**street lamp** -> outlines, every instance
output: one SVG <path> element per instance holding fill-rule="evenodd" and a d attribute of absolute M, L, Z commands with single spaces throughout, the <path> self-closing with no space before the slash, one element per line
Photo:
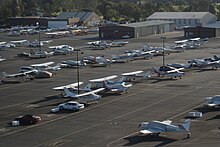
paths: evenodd
<path fill-rule="evenodd" d="M 160 38 L 163 40 L 163 67 L 165 67 L 165 57 L 164 50 L 165 46 L 164 45 L 164 40 L 167 38 L 163 36 L 163 37 Z"/>
<path fill-rule="evenodd" d="M 77 76 L 78 90 L 78 95 L 79 93 L 79 77 L 80 79 L 79 70 L 79 53 L 80 49 L 75 49 L 75 50 L 77 54 L 76 53 L 77 61 Z M 83 52 L 80 53 L 83 54 Z"/>
<path fill-rule="evenodd" d="M 41 48 L 40 37 L 40 27 L 39 22 L 36 22 L 36 24 L 38 28 L 38 33 L 39 37 L 38 35 L 39 39 L 38 37 L 39 45 L 39 52 L 41 52 Z"/>

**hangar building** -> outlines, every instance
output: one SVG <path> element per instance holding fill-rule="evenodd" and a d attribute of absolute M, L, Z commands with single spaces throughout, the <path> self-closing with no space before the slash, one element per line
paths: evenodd
<path fill-rule="evenodd" d="M 220 23 L 218 20 L 218 22 L 206 25 L 207 26 L 200 26 L 192 27 L 188 27 L 184 28 L 184 37 L 191 38 L 196 37 L 205 38 L 216 37 L 220 36 Z"/>
<path fill-rule="evenodd" d="M 156 12 L 147 18 L 147 20 L 162 20 L 171 21 L 175 22 L 176 26 L 176 29 L 182 29 L 187 26 L 188 27 L 194 27 L 198 25 L 203 26 L 205 26 L 210 23 L 215 23 L 217 19 L 216 16 L 209 12 Z"/>
<path fill-rule="evenodd" d="M 135 23 L 125 24 L 120 24 L 116 25 L 110 24 L 112 25 L 107 25 L 100 27 L 99 28 L 99 37 L 102 38 L 135 38 L 142 37 L 150 35 L 158 34 L 162 34 L 162 33 L 174 31 L 175 25 L 173 22 L 169 21 L 160 21 L 156 20 L 158 21 L 147 21 Z"/>

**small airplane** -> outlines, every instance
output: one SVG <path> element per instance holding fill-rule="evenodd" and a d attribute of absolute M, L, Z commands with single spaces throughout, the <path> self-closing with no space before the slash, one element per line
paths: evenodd
<path fill-rule="evenodd" d="M 84 62 L 92 65 L 92 67 L 105 67 L 111 64 L 111 61 L 110 60 L 100 56 L 88 56 L 83 58 Z"/>
<path fill-rule="evenodd" d="M 25 46 L 28 46 L 29 42 L 28 40 L 18 40 L 16 41 L 10 41 L 10 43 L 15 44 L 17 46 L 23 46 L 21 45 Z"/>
<path fill-rule="evenodd" d="M 180 63 L 175 63 L 171 64 L 167 64 L 167 66 L 177 68 L 177 69 L 181 68 L 188 69 L 192 67 L 193 65 L 193 63 L 184 64 Z"/>
<path fill-rule="evenodd" d="M 32 67 L 38 70 L 43 70 L 50 71 L 48 70 L 57 71 L 61 69 L 59 64 L 55 66 L 49 66 L 55 63 L 53 62 L 44 62 L 46 63 L 35 64 L 29 65 Z"/>
<path fill-rule="evenodd" d="M 68 36 L 71 34 L 70 31 L 57 31 L 59 32 L 54 32 L 44 33 L 47 35 L 51 38 L 60 38 Z"/>
<path fill-rule="evenodd" d="M 97 93 L 104 90 L 104 88 L 100 88 L 95 90 L 80 94 L 75 94 L 75 93 L 70 91 L 67 87 L 64 87 L 64 95 L 65 93 L 64 97 L 75 98 L 81 100 L 79 101 L 84 101 L 86 103 L 91 102 L 95 102 L 101 99 L 101 96 L 96 94 Z"/>
<path fill-rule="evenodd" d="M 149 51 L 139 50 L 130 50 L 132 51 L 127 51 L 124 53 L 131 53 L 133 55 L 134 59 L 150 59 L 151 58 L 152 59 L 155 55 L 156 51 L 154 50 Z"/>
<path fill-rule="evenodd" d="M 55 52 L 52 54 L 57 55 L 65 55 L 73 53 L 74 49 L 74 48 L 68 45 L 61 45 L 57 46 L 52 46 L 48 48 L 51 49 Z"/>
<path fill-rule="evenodd" d="M 49 52 L 49 53 L 45 51 L 41 51 L 35 52 L 32 50 L 31 49 L 31 54 L 29 56 L 30 59 L 36 59 L 45 58 L 49 57 L 53 55 L 53 52 Z"/>
<path fill-rule="evenodd" d="M 157 56 L 158 55 L 168 54 L 168 55 L 173 52 L 177 52 L 175 50 L 169 49 L 165 47 L 154 47 L 148 45 L 148 44 L 144 44 L 146 45 L 143 45 L 143 47 L 142 51 L 155 51 Z"/>
<path fill-rule="evenodd" d="M 179 77 L 181 80 L 181 78 L 184 74 L 184 72 L 179 71 L 184 69 L 185 68 L 180 68 L 178 69 L 173 67 L 165 66 L 166 67 L 159 68 L 159 69 L 155 67 L 152 67 L 155 73 L 157 73 L 160 78 L 160 76 L 165 77 L 170 77 L 172 80 L 173 76 L 174 78 Z"/>
<path fill-rule="evenodd" d="M 139 79 L 147 79 L 151 77 L 151 73 L 149 72 L 143 73 L 143 71 L 133 71 L 135 72 L 124 73 L 120 74 L 123 76 L 123 80 L 122 78 L 121 81 L 126 81 L 130 82 L 133 81 L 137 81 Z"/>
<path fill-rule="evenodd" d="M 220 108 L 220 95 L 216 95 L 212 97 L 208 97 L 204 98 L 207 103 L 206 105 L 210 107 L 219 108 Z"/>
<path fill-rule="evenodd" d="M 40 47 L 41 46 L 42 47 L 44 45 L 42 41 L 38 42 L 40 41 L 35 39 L 34 41 L 28 43 L 28 47 Z"/>
<path fill-rule="evenodd" d="M 70 89 L 78 89 L 75 87 L 77 87 L 83 84 L 83 82 L 78 82 L 80 83 L 76 82 L 78 83 L 73 83 L 66 85 L 52 88 L 57 91 L 63 91 L 65 86 L 67 88 Z"/>
<path fill-rule="evenodd" d="M 131 53 L 127 53 L 123 54 L 117 55 L 112 55 L 112 63 L 124 63 L 134 60 L 134 55 Z"/>
<path fill-rule="evenodd" d="M 64 87 L 66 87 L 69 91 L 74 92 L 79 91 L 79 92 L 83 91 L 86 92 L 90 92 L 91 90 L 91 84 L 90 83 L 85 86 L 86 87 L 82 88 L 78 87 L 84 83 L 82 82 L 77 83 L 79 82 L 75 83 L 73 83 L 62 86 L 52 88 L 57 91 L 61 91 L 62 93 L 61 94 L 62 96 L 65 95 L 64 91 Z"/>
<path fill-rule="evenodd" d="M 215 69 L 220 68 L 220 60 L 218 60 L 210 58 L 207 58 L 203 59 L 196 59 L 188 61 L 188 63 L 191 63 L 195 66 L 201 68 L 212 67 L 210 68 Z"/>
<path fill-rule="evenodd" d="M 154 136 L 159 136 L 160 133 L 165 132 L 188 132 L 188 137 L 190 137 L 189 128 L 190 130 L 190 125 L 191 123 L 189 119 L 186 120 L 182 123 L 178 125 L 174 125 L 171 120 L 159 121 L 143 122 L 139 125 L 140 130 L 140 134 L 148 134 Z"/>
<path fill-rule="evenodd" d="M 34 78 L 36 74 L 36 72 L 34 71 L 30 71 L 22 72 L 14 74 L 7 74 L 4 70 L 2 73 L 4 78 L 13 78 L 17 79 L 18 82 L 26 82 L 30 80 L 30 79 L 34 79 Z"/>
<path fill-rule="evenodd" d="M 111 75 L 113 76 L 110 76 L 102 78 L 97 79 L 89 80 L 90 82 L 95 83 L 95 86 L 91 88 L 97 89 L 98 88 L 106 88 L 104 89 L 108 92 L 119 93 L 123 93 L 127 91 L 132 85 L 133 84 L 127 84 L 124 82 L 120 80 L 118 81 L 109 81 L 117 77 L 116 75 Z"/>
<path fill-rule="evenodd" d="M 80 67 L 84 66 L 87 64 L 83 61 L 85 60 L 78 61 L 70 60 L 65 60 L 67 61 L 62 61 L 60 65 L 61 68 L 65 67 L 72 68 L 76 68 L 77 66 Z"/>
<path fill-rule="evenodd" d="M 87 45 L 89 45 L 91 47 L 96 47 L 96 49 L 106 49 L 111 47 L 111 44 L 109 44 L 105 41 L 96 41 L 92 42 L 88 42 Z"/>
<path fill-rule="evenodd" d="M 128 45 L 128 41 L 119 41 L 117 42 L 111 42 L 110 45 L 112 47 L 121 47 L 126 45 L 127 43 Z"/>

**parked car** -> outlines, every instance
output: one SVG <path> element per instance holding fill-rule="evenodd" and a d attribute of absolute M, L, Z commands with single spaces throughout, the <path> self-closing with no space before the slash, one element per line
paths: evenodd
<path fill-rule="evenodd" d="M 25 116 L 20 116 L 14 119 L 11 123 L 12 126 L 26 125 L 30 125 L 38 123 L 40 120 L 41 122 L 41 117 L 40 116 L 32 115 L 23 115 Z"/>
<path fill-rule="evenodd" d="M 79 110 L 84 108 L 84 104 L 81 104 L 75 101 L 68 101 L 70 102 L 63 103 L 59 105 L 55 108 L 51 109 L 51 112 L 57 112 L 61 110 L 68 110 L 79 111 Z"/>

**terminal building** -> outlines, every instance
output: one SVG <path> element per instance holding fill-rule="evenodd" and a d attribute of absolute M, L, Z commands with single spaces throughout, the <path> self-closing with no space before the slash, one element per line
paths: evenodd
<path fill-rule="evenodd" d="M 99 28 L 99 37 L 102 38 L 135 38 L 147 36 L 149 35 L 160 34 L 168 32 L 174 31 L 175 26 L 174 22 L 168 21 L 164 21 L 159 20 L 155 21 L 147 21 L 135 23 L 125 24 L 115 24 L 107 25 L 100 27 Z"/>

